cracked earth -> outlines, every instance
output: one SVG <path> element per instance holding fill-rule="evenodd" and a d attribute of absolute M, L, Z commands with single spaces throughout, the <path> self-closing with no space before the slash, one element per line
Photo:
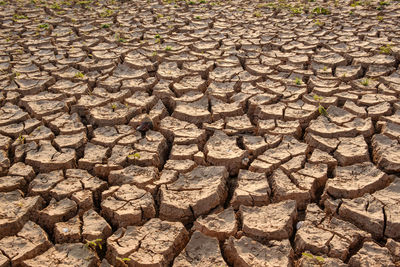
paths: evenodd
<path fill-rule="evenodd" d="M 111 1 L 46 1 L 2 0 L 0 4 L 0 267 L 18 266 L 117 266 L 257 266 L 400 266 L 400 1 L 277 1 Z"/>

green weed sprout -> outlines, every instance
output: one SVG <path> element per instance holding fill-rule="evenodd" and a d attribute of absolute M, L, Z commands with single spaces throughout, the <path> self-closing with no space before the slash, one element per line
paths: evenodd
<path fill-rule="evenodd" d="M 321 256 L 316 256 L 310 253 L 304 252 L 301 254 L 305 257 L 310 258 L 308 259 L 319 261 L 317 262 L 322 263 L 324 262 L 324 258 Z"/>
<path fill-rule="evenodd" d="M 129 158 L 138 159 L 140 159 L 140 154 L 136 152 L 136 153 L 128 155 Z"/>
<path fill-rule="evenodd" d="M 46 23 L 38 25 L 38 28 L 41 29 L 48 29 L 49 27 L 50 26 Z"/>
<path fill-rule="evenodd" d="M 172 47 L 170 46 L 166 46 L 165 49 L 167 51 L 171 51 L 172 49 Z"/>
<path fill-rule="evenodd" d="M 368 86 L 369 84 L 369 79 L 367 78 L 364 79 L 359 82 L 364 86 Z"/>
<path fill-rule="evenodd" d="M 302 80 L 298 77 L 296 77 L 295 80 L 295 84 L 297 85 L 301 85 L 302 84 Z"/>
<path fill-rule="evenodd" d="M 132 260 L 129 258 L 124 258 L 116 257 L 116 260 L 120 261 L 121 263 L 125 264 L 130 261 Z"/>
<path fill-rule="evenodd" d="M 315 94 L 313 97 L 313 99 L 317 101 L 318 103 L 318 110 L 321 115 L 326 116 L 328 115 L 326 110 L 321 104 L 322 99 L 323 101 L 323 97 L 321 96 L 319 96 Z"/>
<path fill-rule="evenodd" d="M 79 73 L 78 71 L 75 75 L 76 78 L 83 78 L 84 76 L 84 74 L 83 73 L 79 71 Z"/>
<path fill-rule="evenodd" d="M 85 239 L 86 243 L 85 245 L 86 247 L 91 249 L 96 250 L 97 247 L 99 247 L 101 251 L 102 249 L 102 244 L 101 246 L 102 239 L 97 239 L 90 241 Z"/>
<path fill-rule="evenodd" d="M 390 44 L 386 44 L 386 45 L 380 47 L 379 50 L 380 48 L 380 53 L 385 54 L 391 54 L 392 50 L 392 46 Z"/>

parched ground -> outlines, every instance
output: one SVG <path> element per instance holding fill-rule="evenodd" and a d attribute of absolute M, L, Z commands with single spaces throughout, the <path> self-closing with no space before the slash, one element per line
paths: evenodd
<path fill-rule="evenodd" d="M 400 266 L 400 1 L 374 1 L 223 1 L 206 0 L 186 1 L 79 1 L 1 0 L 0 6 L 0 267 L 17 266 L 47 267 L 76 266 L 214 266 Z M 145 133 L 138 132 L 149 119 L 154 127 Z"/>

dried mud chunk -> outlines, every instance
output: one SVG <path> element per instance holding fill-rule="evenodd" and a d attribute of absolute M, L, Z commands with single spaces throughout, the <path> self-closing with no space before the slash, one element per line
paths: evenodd
<path fill-rule="evenodd" d="M 360 228 L 371 233 L 375 237 L 381 238 L 383 234 L 384 216 L 382 211 L 383 205 L 378 201 L 371 196 L 368 194 L 363 197 L 350 200 L 344 200 L 339 210 L 339 217 L 354 224 Z"/>
<path fill-rule="evenodd" d="M 311 197 L 310 193 L 306 190 L 298 188 L 284 172 L 280 168 L 274 172 L 270 178 L 273 195 L 273 201 L 276 202 L 287 200 L 291 199 L 296 200 L 298 209 L 305 209 L 307 204 L 311 201 Z"/>
<path fill-rule="evenodd" d="M 39 143 L 39 148 L 36 150 L 31 150 L 27 152 L 26 156 L 25 163 L 30 165 L 34 168 L 42 172 L 47 172 L 60 169 L 64 169 L 73 168 L 75 164 L 76 155 L 75 154 L 75 150 L 68 148 L 61 149 L 61 152 L 59 152 L 51 145 L 50 141 L 42 140 Z"/>
<path fill-rule="evenodd" d="M 339 267 L 348 267 L 348 264 L 345 263 L 339 259 L 335 258 L 331 258 L 323 256 L 319 256 L 319 257 L 314 255 L 309 257 L 306 253 L 306 255 L 302 255 L 298 262 L 298 267 L 313 267 L 317 266 L 326 267 L 330 266 Z"/>
<path fill-rule="evenodd" d="M 139 265 L 167 266 L 172 262 L 174 257 L 182 250 L 189 239 L 189 235 L 187 231 L 180 222 L 172 222 L 162 221 L 157 218 L 152 219 L 142 226 L 130 226 L 125 229 L 121 228 L 115 232 L 112 236 L 107 239 L 107 252 L 106 257 L 111 264 L 116 264 L 116 257 L 124 258 L 126 257 L 132 259 L 128 264 Z"/>
<path fill-rule="evenodd" d="M 96 201 L 100 199 L 101 192 L 105 190 L 107 187 L 107 182 L 103 181 L 98 178 L 91 175 L 85 170 L 77 169 L 67 169 L 65 173 L 65 178 L 74 178 L 80 181 L 83 187 L 83 189 L 88 190 L 93 193 L 94 198 Z"/>
<path fill-rule="evenodd" d="M 173 142 L 177 144 L 199 144 L 200 148 L 205 142 L 206 136 L 205 130 L 199 128 L 193 124 L 170 117 L 167 117 L 160 121 L 160 132 L 165 136 L 168 141 Z"/>
<path fill-rule="evenodd" d="M 83 214 L 83 216 L 82 221 L 83 219 L 82 234 L 83 238 L 87 240 L 93 240 L 100 239 L 105 240 L 112 234 L 112 230 L 110 226 L 104 218 L 100 216 L 97 212 L 92 209 L 90 209 Z"/>
<path fill-rule="evenodd" d="M 355 115 L 360 118 L 365 118 L 367 117 L 367 113 L 364 107 L 361 107 L 357 105 L 353 102 L 349 100 L 347 101 L 346 101 L 343 107 L 343 109 Z"/>
<path fill-rule="evenodd" d="M 306 224 L 299 229 L 296 233 L 295 240 L 294 239 L 295 244 L 296 252 L 307 251 L 307 250 L 314 254 L 319 254 L 321 253 L 326 254 L 330 251 L 328 246 L 330 242 L 334 236 L 334 234 L 328 231 L 321 229 L 309 224 Z"/>
<path fill-rule="evenodd" d="M 36 214 L 37 210 L 41 208 L 43 203 L 43 199 L 39 196 L 33 197 L 27 197 L 23 198 L 21 191 L 13 191 L 11 192 L 0 192 L 0 238 L 5 237 L 3 236 L 13 235 L 17 233 L 29 219 L 32 216 Z"/>
<path fill-rule="evenodd" d="M 45 199 L 46 200 L 50 200 L 50 191 L 60 182 L 64 179 L 63 172 L 60 170 L 56 171 L 54 171 L 47 173 L 41 173 L 36 176 L 29 185 L 28 192 L 30 196 L 39 195 Z"/>
<path fill-rule="evenodd" d="M 72 200 L 66 198 L 56 202 L 56 200 L 52 199 L 47 207 L 42 210 L 38 211 L 38 218 L 37 220 L 39 224 L 47 230 L 51 232 L 53 231 L 53 228 L 56 223 L 61 221 L 65 221 L 71 218 L 76 215 L 77 209 L 77 204 Z"/>
<path fill-rule="evenodd" d="M 372 150 L 373 157 L 373 161 L 381 168 L 385 171 L 389 173 L 398 172 L 400 171 L 400 146 L 397 140 L 393 140 L 386 136 L 381 134 L 377 134 L 372 137 L 372 142 L 373 152 Z"/>
<path fill-rule="evenodd" d="M 78 216 L 76 216 L 72 218 L 65 222 L 59 222 L 55 224 L 54 229 L 54 238 L 56 243 L 76 243 L 82 241 L 81 238 L 81 231 L 82 223 Z"/>
<path fill-rule="evenodd" d="M 179 173 L 186 173 L 191 171 L 197 166 L 195 162 L 191 160 L 188 159 L 184 160 L 170 160 L 172 159 L 168 160 L 164 166 L 164 169 L 169 170 L 174 170 L 178 172 Z"/>
<path fill-rule="evenodd" d="M 91 143 L 87 143 L 85 146 L 84 158 L 79 159 L 78 163 L 79 167 L 80 168 L 90 170 L 97 164 L 102 164 L 103 162 L 104 164 L 107 159 L 107 155 L 110 149 L 99 145 L 96 145 Z"/>
<path fill-rule="evenodd" d="M 307 190 L 311 196 L 312 200 L 315 200 L 317 196 L 317 192 L 322 191 L 323 188 L 327 180 L 327 171 L 328 169 L 326 164 L 319 164 L 313 165 L 315 164 L 306 163 L 303 169 L 301 169 L 296 172 L 290 174 L 291 179 L 300 189 Z"/>
<path fill-rule="evenodd" d="M 327 112 L 327 116 L 330 120 L 330 122 L 337 123 L 335 124 L 341 125 L 354 119 L 356 116 L 345 110 L 337 107 L 335 106 L 329 106 L 329 108 L 325 111 Z"/>
<path fill-rule="evenodd" d="M 219 240 L 222 241 L 237 233 L 238 225 L 234 211 L 232 207 L 230 207 L 220 212 L 215 214 L 211 214 L 203 218 L 198 218 L 194 223 L 194 227 L 196 230 L 201 232 L 208 236 L 215 237 Z"/>
<path fill-rule="evenodd" d="M 346 166 L 358 163 L 369 162 L 369 157 L 368 146 L 364 140 L 363 136 L 358 136 L 354 138 L 339 138 L 340 143 L 335 152 L 334 155 L 338 162 L 342 166 Z"/>
<path fill-rule="evenodd" d="M 87 143 L 87 138 L 85 133 L 83 132 L 79 132 L 81 133 L 74 134 L 62 135 L 58 135 L 54 140 L 54 144 L 56 148 L 60 149 L 67 148 L 78 149 Z"/>
<path fill-rule="evenodd" d="M 391 115 L 392 110 L 391 108 L 391 104 L 387 102 L 383 102 L 383 103 L 378 104 L 367 108 L 368 116 L 372 118 L 372 120 L 377 120 L 381 118 L 382 116 L 386 116 Z"/>
<path fill-rule="evenodd" d="M 236 143 L 236 137 L 229 137 L 224 133 L 220 131 L 215 131 L 213 136 L 209 139 L 205 147 L 204 153 L 205 151 L 207 161 L 213 165 L 226 166 L 230 174 L 233 175 L 237 174 L 242 164 L 242 159 L 246 156 L 247 152 L 239 148 Z"/>
<path fill-rule="evenodd" d="M 391 138 L 396 139 L 399 141 L 400 141 L 400 125 L 395 123 L 388 122 L 384 122 L 383 126 L 382 127 L 381 133 Z"/>
<path fill-rule="evenodd" d="M 255 113 L 258 119 L 266 120 L 269 119 L 278 119 L 283 120 L 284 112 L 285 108 L 286 110 L 286 105 L 280 102 L 279 103 L 268 105 L 261 105 L 256 108 Z"/>
<path fill-rule="evenodd" d="M 0 110 L 0 126 L 3 126 L 24 121 L 28 119 L 29 117 L 28 113 L 23 111 L 22 109 L 17 106 L 10 103 L 5 103 L 3 107 Z"/>
<path fill-rule="evenodd" d="M 26 107 L 30 114 L 34 117 L 38 119 L 40 119 L 45 116 L 46 116 L 60 112 L 68 112 L 68 108 L 67 104 L 63 101 L 39 100 L 37 101 L 31 102 L 27 102 Z"/>
<path fill-rule="evenodd" d="M 220 100 L 219 99 L 211 98 L 211 104 L 212 118 L 214 122 L 228 117 L 236 116 L 240 116 L 244 114 L 243 109 L 243 107 L 237 102 L 227 103 Z"/>
<path fill-rule="evenodd" d="M 291 246 L 289 240 L 277 241 L 270 241 L 266 244 L 262 244 L 248 237 L 244 236 L 239 239 L 232 237 L 229 238 L 224 245 L 224 251 L 228 262 L 235 266 L 242 266 L 246 267 L 255 266 L 277 266 L 288 267 L 293 265 L 292 261 L 294 254 Z"/>
<path fill-rule="evenodd" d="M 178 83 L 174 83 L 173 86 L 174 92 L 178 95 L 176 96 L 180 97 L 185 93 L 192 91 L 196 91 L 205 92 L 203 91 L 207 88 L 207 84 L 206 81 L 202 79 L 200 75 L 195 75 L 197 76 L 189 76 L 185 77 Z"/>
<path fill-rule="evenodd" d="M 53 247 L 52 247 L 44 253 L 32 259 L 26 260 L 23 262 L 23 266 L 30 267 L 65 266 L 70 266 L 93 267 L 98 266 L 100 262 L 96 254 L 90 249 L 86 248 L 84 244 L 76 243 L 69 243 L 65 244 L 57 244 Z"/>
<path fill-rule="evenodd" d="M 138 91 L 128 98 L 125 98 L 124 101 L 128 106 L 136 108 L 134 109 L 136 110 L 140 110 L 140 113 L 147 112 L 156 104 L 157 100 L 157 99 L 154 95 L 152 96 L 148 96 L 150 95 L 146 92 L 142 92 Z"/>
<path fill-rule="evenodd" d="M 156 214 L 154 201 L 152 195 L 148 192 L 133 185 L 128 185 L 126 184 L 122 186 L 110 196 L 101 201 L 102 214 L 107 220 L 111 222 L 114 227 L 125 227 L 129 225 L 141 224 L 147 220 L 156 216 Z"/>
<path fill-rule="evenodd" d="M 371 118 L 362 119 L 360 118 L 355 118 L 354 120 L 350 122 L 344 123 L 344 126 L 352 128 L 355 128 L 357 132 L 365 137 L 369 137 L 374 134 L 375 130 L 374 126 L 372 122 Z"/>
<path fill-rule="evenodd" d="M 59 134 L 66 134 L 64 135 L 76 134 L 82 132 L 86 133 L 86 128 L 81 121 L 80 116 L 76 113 L 74 113 L 70 115 L 66 113 L 64 113 L 54 119 L 48 122 L 48 126 L 54 133 Z"/>
<path fill-rule="evenodd" d="M 349 262 L 349 266 L 376 266 L 395 267 L 388 249 L 384 247 L 381 247 L 374 243 L 375 242 L 370 241 L 364 243 L 362 248 L 354 255 L 350 258 Z"/>
<path fill-rule="evenodd" d="M 331 153 L 332 152 L 336 149 L 340 142 L 337 138 L 326 138 L 316 135 L 308 133 L 305 137 L 305 141 L 312 147 L 319 149 L 327 153 Z"/>
<path fill-rule="evenodd" d="M 8 150 L 10 147 L 13 141 L 14 140 L 7 136 L 4 136 L 0 134 L 0 149 L 3 150 L 8 151 Z"/>
<path fill-rule="evenodd" d="M 394 239 L 389 238 L 387 241 L 386 246 L 384 247 L 388 248 L 388 249 L 392 255 L 395 262 L 400 262 L 400 243 L 393 240 Z"/>
<path fill-rule="evenodd" d="M 196 218 L 207 213 L 211 210 L 224 202 L 227 196 L 226 180 L 228 176 L 228 173 L 225 167 L 217 166 L 212 166 L 208 167 L 197 167 L 189 173 L 184 174 L 180 174 L 179 178 L 173 183 L 161 186 L 160 195 L 160 218 L 187 223 L 192 221 Z"/>
<path fill-rule="evenodd" d="M 6 237 L 0 240 L 0 244 L 2 252 L 11 260 L 11 264 L 16 266 L 20 265 L 23 261 L 34 257 L 37 255 L 42 253 L 48 249 L 51 245 L 51 243 L 48 239 L 46 232 L 43 230 L 36 224 L 29 220 L 24 226 L 18 233 L 17 235 L 13 236 Z"/>
<path fill-rule="evenodd" d="M 238 209 L 240 205 L 253 206 L 260 206 L 269 204 L 270 202 L 269 196 L 271 195 L 271 190 L 269 186 L 268 181 L 265 174 L 253 172 L 241 169 L 238 176 L 238 185 L 234 192 L 231 202 L 231 205 L 236 209 Z"/>
<path fill-rule="evenodd" d="M 260 207 L 252 207 L 240 206 L 240 211 L 243 227 L 243 231 L 246 235 L 258 240 L 278 240 L 287 239 L 291 236 L 293 229 L 293 225 L 297 217 L 296 201 L 292 200 L 285 201 Z"/>
<path fill-rule="evenodd" d="M 89 190 L 81 190 L 83 191 L 78 191 L 73 193 L 71 197 L 71 199 L 77 203 L 78 207 L 78 214 L 80 215 L 84 212 L 90 209 L 94 208 L 93 193 Z"/>
<path fill-rule="evenodd" d="M 137 108 L 128 107 L 124 105 L 119 102 L 116 102 L 108 106 L 105 106 L 92 108 L 89 112 L 88 121 L 89 119 L 90 124 L 100 126 L 111 126 L 116 125 L 127 124 L 131 120 L 134 115 L 138 113 Z"/>
<path fill-rule="evenodd" d="M 307 133 L 311 133 L 326 138 L 348 137 L 352 137 L 356 136 L 357 133 L 355 128 L 353 127 L 348 127 L 340 126 L 330 122 L 327 118 L 323 116 L 319 116 L 316 120 L 311 121 L 309 127 L 306 129 Z"/>
<path fill-rule="evenodd" d="M 265 141 L 265 140 L 263 137 L 259 136 L 246 135 L 244 136 L 243 137 L 243 144 L 250 156 L 255 157 L 256 157 L 265 151 L 269 146 Z"/>
<path fill-rule="evenodd" d="M 313 153 L 312 153 L 310 158 L 307 161 L 313 164 L 317 164 L 321 163 L 323 164 L 327 164 L 329 172 L 330 171 L 332 171 L 337 165 L 337 160 L 329 154 L 325 152 L 318 149 L 314 149 Z"/>
<path fill-rule="evenodd" d="M 194 155 L 199 152 L 198 147 L 196 144 L 192 144 L 188 145 L 174 145 L 171 150 L 170 155 L 170 159 L 175 160 L 183 160 L 188 159 L 192 160 L 194 159 Z"/>
<path fill-rule="evenodd" d="M 10 264 L 9 258 L 3 255 L 4 254 L 0 252 L 0 267 L 6 267 L 10 266 L 11 262 Z"/>
<path fill-rule="evenodd" d="M 22 190 L 25 188 L 26 182 L 23 176 L 3 176 L 1 177 L 0 178 L 0 192 L 8 192 L 13 191 L 18 189 Z"/>
<path fill-rule="evenodd" d="M 218 240 L 215 238 L 206 236 L 200 232 L 195 231 L 191 237 L 190 241 L 179 255 L 175 258 L 173 266 L 191 267 L 194 266 L 228 266 L 225 262 L 221 254 Z"/>
<path fill-rule="evenodd" d="M 146 186 L 152 184 L 158 177 L 158 172 L 157 168 L 153 167 L 142 167 L 134 165 L 130 165 L 122 170 L 111 171 L 109 177 L 108 175 L 108 180 L 111 185 L 117 185 L 130 184 L 146 190 Z"/>
<path fill-rule="evenodd" d="M 180 120 L 188 121 L 189 122 L 198 125 L 202 123 L 210 123 L 211 121 L 211 114 L 208 110 L 208 100 L 205 96 L 203 98 L 197 101 L 190 103 L 178 103 L 174 110 L 172 116 Z"/>
<path fill-rule="evenodd" d="M 326 184 L 325 189 L 324 195 L 327 194 L 336 198 L 354 198 L 359 197 L 367 193 L 371 193 L 380 189 L 384 188 L 387 184 L 389 180 L 388 176 L 383 172 L 376 168 L 375 165 L 370 162 L 365 162 L 343 167 L 337 167 L 334 174 L 334 178 L 328 180 Z"/>

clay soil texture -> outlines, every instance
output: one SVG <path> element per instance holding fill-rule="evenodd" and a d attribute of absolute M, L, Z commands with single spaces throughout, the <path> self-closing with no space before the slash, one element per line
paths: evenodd
<path fill-rule="evenodd" d="M 238 0 L 226 1 L 204 0 L 183 1 L 127 0 L 48 1 L 1 0 L 0 5 L 0 267 L 125 266 L 172 266 L 176 267 L 269 266 L 400 266 L 400 1 L 378 1 L 260 1 Z"/>

